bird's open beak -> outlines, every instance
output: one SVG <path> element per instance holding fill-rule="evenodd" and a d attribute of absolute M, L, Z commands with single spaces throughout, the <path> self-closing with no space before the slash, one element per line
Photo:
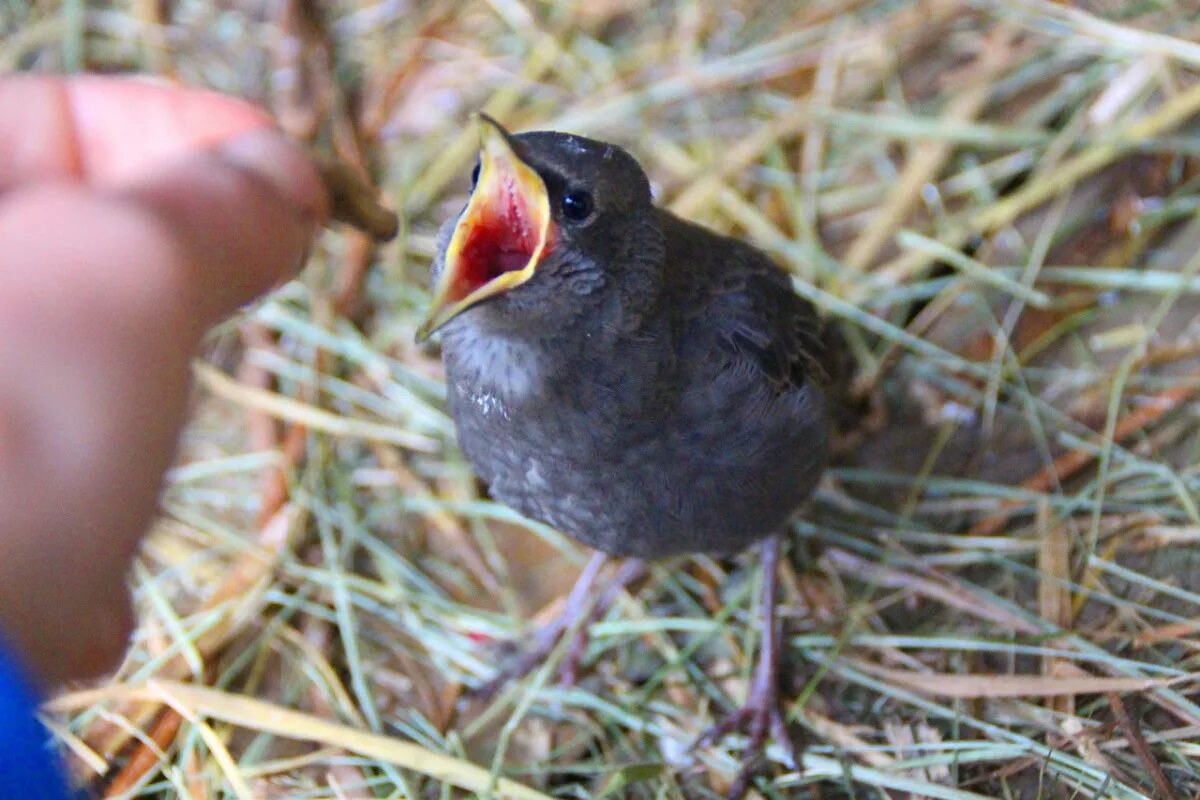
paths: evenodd
<path fill-rule="evenodd" d="M 519 286 L 531 278 L 548 244 L 551 224 L 548 193 L 542 178 L 516 154 L 506 131 L 487 115 L 479 114 L 481 133 L 480 170 L 473 193 L 454 230 L 445 253 L 443 270 L 436 285 L 430 314 L 417 333 L 417 340 L 422 341 L 457 315 L 486 299 Z"/>

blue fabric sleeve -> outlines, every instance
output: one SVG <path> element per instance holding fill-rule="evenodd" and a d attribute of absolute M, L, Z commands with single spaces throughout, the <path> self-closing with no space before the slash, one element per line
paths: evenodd
<path fill-rule="evenodd" d="M 66 800 L 69 796 L 65 776 L 60 759 L 50 740 L 50 734 L 35 716 L 38 705 L 38 695 L 18 656 L 0 635 L 0 800 Z"/>

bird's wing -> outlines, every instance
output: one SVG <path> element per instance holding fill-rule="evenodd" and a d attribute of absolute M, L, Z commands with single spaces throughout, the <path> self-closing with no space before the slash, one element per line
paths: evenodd
<path fill-rule="evenodd" d="M 722 304 L 735 312 L 722 317 L 721 326 L 733 351 L 753 359 L 778 392 L 800 387 L 808 380 L 828 381 L 828 376 L 823 366 L 825 353 L 821 333 L 822 323 L 813 306 L 795 294 L 788 276 L 758 251 L 748 253 L 741 286 L 735 293 L 724 298 Z"/>
<path fill-rule="evenodd" d="M 776 395 L 800 388 L 811 380 L 823 385 L 830 381 L 822 322 L 814 307 L 795 293 L 789 277 L 762 252 L 736 240 L 722 239 L 720 248 L 713 248 L 709 257 L 703 259 L 708 268 L 692 271 L 687 290 L 695 297 L 682 305 L 693 318 L 684 324 L 717 348 L 714 354 L 728 368 L 756 370 Z"/>

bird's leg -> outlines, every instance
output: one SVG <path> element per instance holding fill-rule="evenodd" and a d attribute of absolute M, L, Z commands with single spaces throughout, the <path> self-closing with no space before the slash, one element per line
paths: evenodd
<path fill-rule="evenodd" d="M 638 559 L 629 559 L 622 565 L 597 601 L 589 606 L 596 579 L 609 556 L 598 552 L 588 561 L 567 598 L 564 608 L 557 617 L 538 631 L 532 647 L 526 651 L 512 664 L 473 693 L 478 697 L 486 699 L 507 683 L 522 678 L 546 659 L 554 649 L 564 632 L 579 626 L 559 670 L 560 681 L 563 685 L 572 686 L 578 677 L 578 669 L 588 643 L 588 628 L 591 622 L 604 613 L 622 590 L 646 572 L 646 563 Z"/>
<path fill-rule="evenodd" d="M 799 752 L 787 729 L 778 687 L 779 635 L 776 611 L 780 538 L 777 534 L 764 541 L 761 548 L 764 579 L 762 590 L 762 642 L 753 680 L 747 699 L 741 707 L 707 730 L 699 739 L 696 746 L 702 746 L 714 743 L 735 730 L 744 730 L 749 738 L 742 755 L 742 766 L 728 793 L 728 798 L 739 798 L 744 795 L 762 754 L 768 732 L 773 729 L 780 743 L 785 747 L 794 766 L 799 765 Z"/>
<path fill-rule="evenodd" d="M 645 561 L 635 558 L 628 558 L 619 568 L 573 637 L 570 647 L 559 670 L 560 681 L 562 685 L 571 686 L 577 681 L 579 668 L 582 662 L 589 639 L 589 624 L 604 614 L 624 589 L 647 573 L 648 567 Z M 572 626 L 569 620 L 563 627 L 565 631 Z"/>

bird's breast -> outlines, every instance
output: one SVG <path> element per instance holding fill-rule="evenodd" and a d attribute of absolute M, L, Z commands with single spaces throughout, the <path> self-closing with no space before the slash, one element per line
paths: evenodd
<path fill-rule="evenodd" d="M 542 359 L 533 347 L 526 343 L 499 336 L 473 335 L 470 328 L 449 331 L 443 343 L 443 355 L 448 381 L 470 404 L 486 414 L 501 414 L 504 410 L 536 399 L 535 395 L 544 388 Z"/>
<path fill-rule="evenodd" d="M 792 415 L 789 404 L 754 400 L 767 392 L 755 382 L 751 393 L 743 385 L 749 379 L 737 370 L 723 370 L 719 378 L 691 376 L 682 387 L 659 350 L 641 342 L 618 353 L 600 353 L 598 347 L 531 348 L 523 342 L 454 338 L 444 344 L 450 404 L 462 449 L 495 498 L 530 517 L 550 523 L 587 544 L 609 552 L 650 556 L 697 550 L 729 552 L 775 530 L 811 491 L 824 456 L 813 413 Z"/>
<path fill-rule="evenodd" d="M 505 420 L 511 420 L 511 414 L 508 407 L 498 394 L 483 389 L 468 390 L 467 400 L 478 413 L 485 417 L 497 416 Z"/>

